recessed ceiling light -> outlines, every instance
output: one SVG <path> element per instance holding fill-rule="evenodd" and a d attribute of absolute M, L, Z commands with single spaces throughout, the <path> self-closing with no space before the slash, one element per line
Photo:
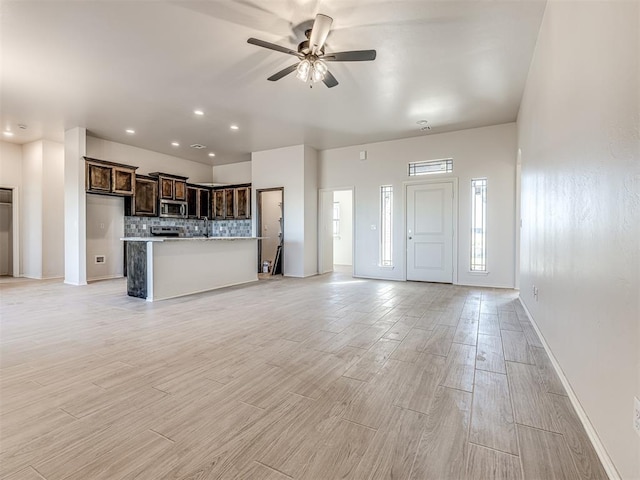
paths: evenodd
<path fill-rule="evenodd" d="M 210 157 L 215 157 L 215 153 L 211 152 L 207 155 Z"/>
<path fill-rule="evenodd" d="M 205 114 L 204 113 L 202 110 L 196 109 L 195 111 L 194 109 L 194 114 L 197 115 L 201 116 Z"/>
<path fill-rule="evenodd" d="M 426 120 L 420 120 L 416 122 L 418 125 L 425 125 L 429 122 Z"/>
<path fill-rule="evenodd" d="M 230 127 L 230 129 L 234 130 L 238 130 L 240 128 L 237 125 L 233 124 Z"/>
<path fill-rule="evenodd" d="M 128 134 L 135 134 L 135 130 L 131 129 L 127 129 L 126 132 Z"/>
<path fill-rule="evenodd" d="M 14 136 L 14 133 L 10 131 L 4 131 L 3 133 L 4 135 L 9 137 Z"/>
<path fill-rule="evenodd" d="M 171 145 L 175 147 L 178 147 L 179 145 L 179 143 L 177 142 L 172 142 Z"/>

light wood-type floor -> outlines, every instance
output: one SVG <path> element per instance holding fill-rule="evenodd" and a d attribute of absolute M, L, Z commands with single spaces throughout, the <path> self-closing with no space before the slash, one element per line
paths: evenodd
<path fill-rule="evenodd" d="M 341 272 L 307 279 L 269 279 L 247 286 L 154 303 L 126 297 L 124 280 L 96 282 L 85 287 L 64 286 L 60 281 L 3 282 L 0 286 L 1 346 L 0 478 L 13 480 L 188 479 L 499 479 L 601 479 L 607 477 L 514 291 L 432 284 L 355 279 Z"/>

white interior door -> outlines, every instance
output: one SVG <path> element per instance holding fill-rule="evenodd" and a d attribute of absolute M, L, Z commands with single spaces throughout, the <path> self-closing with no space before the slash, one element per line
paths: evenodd
<path fill-rule="evenodd" d="M 448 182 L 407 186 L 406 224 L 407 232 L 407 280 L 449 283 L 453 283 L 453 184 Z"/>
<path fill-rule="evenodd" d="M 319 239 L 319 273 L 321 274 L 333 271 L 333 191 L 320 191 Z"/>

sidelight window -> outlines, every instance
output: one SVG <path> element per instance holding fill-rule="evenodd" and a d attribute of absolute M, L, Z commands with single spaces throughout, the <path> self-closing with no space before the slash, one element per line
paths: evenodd
<path fill-rule="evenodd" d="M 392 220 L 393 198 L 393 187 L 389 185 L 385 186 L 381 186 L 381 197 L 380 248 L 380 266 L 392 266 Z"/>
<path fill-rule="evenodd" d="M 333 236 L 339 236 L 340 232 L 340 202 L 334 202 L 333 205 Z"/>
<path fill-rule="evenodd" d="M 471 208 L 471 247 L 470 270 L 473 272 L 487 272 L 486 257 L 486 213 L 487 191 L 487 178 L 477 178 L 471 180 L 471 197 L 472 201 Z"/>

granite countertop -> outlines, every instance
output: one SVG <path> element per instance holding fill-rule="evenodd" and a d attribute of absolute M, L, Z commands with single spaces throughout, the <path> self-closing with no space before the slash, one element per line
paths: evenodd
<path fill-rule="evenodd" d="M 195 241 L 230 240 L 251 240 L 264 238 L 266 237 L 253 237 L 255 236 L 248 237 L 246 236 L 240 237 L 172 237 L 152 236 L 154 237 L 124 237 L 119 239 L 123 241 L 140 242 L 155 242 L 178 241 Z"/>

